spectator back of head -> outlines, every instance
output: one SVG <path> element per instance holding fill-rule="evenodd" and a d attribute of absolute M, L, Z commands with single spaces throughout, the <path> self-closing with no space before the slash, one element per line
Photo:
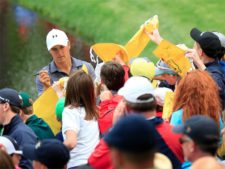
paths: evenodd
<path fill-rule="evenodd" d="M 29 159 L 41 162 L 43 164 L 47 167 L 49 168 L 53 168 L 64 169 L 62 168 L 66 165 L 70 158 L 69 151 L 62 142 L 54 139 L 45 139 L 35 145 L 28 145 L 24 146 L 23 151 L 24 156 L 28 158 Z"/>
<path fill-rule="evenodd" d="M 108 145 L 124 152 L 133 153 L 142 153 L 150 151 L 155 152 L 156 145 L 155 138 L 155 131 L 156 133 L 154 126 L 143 117 L 139 115 L 138 115 L 133 114 L 126 117 L 121 118 L 105 136 L 104 139 Z"/>
<path fill-rule="evenodd" d="M 113 62 L 106 62 L 101 68 L 100 74 L 101 80 L 106 86 L 109 90 L 112 90 L 117 91 L 123 86 L 125 81 L 124 77 L 125 73 L 123 67 L 119 63 Z"/>
<path fill-rule="evenodd" d="M 206 116 L 200 115 L 195 115 L 197 116 L 193 116 L 184 123 L 183 125 L 174 127 L 173 131 L 177 133 L 181 133 L 188 136 L 189 137 L 194 141 L 196 145 L 198 145 L 203 152 L 212 153 L 210 154 L 215 155 L 216 151 L 219 146 L 220 137 L 220 133 L 219 128 L 216 122 L 211 118 Z"/>
<path fill-rule="evenodd" d="M 147 78 L 138 76 L 134 76 L 130 78 L 129 78 L 125 84 L 118 92 L 118 94 L 123 96 L 127 104 L 131 109 L 139 112 L 144 111 L 150 111 L 155 110 L 157 105 L 156 102 L 156 101 L 153 95 L 154 94 L 154 90 L 151 83 Z"/>

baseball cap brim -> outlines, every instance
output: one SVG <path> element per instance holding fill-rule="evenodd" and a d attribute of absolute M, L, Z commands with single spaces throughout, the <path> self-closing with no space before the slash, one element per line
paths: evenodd
<path fill-rule="evenodd" d="M 184 125 L 180 125 L 178 126 L 174 126 L 172 130 L 173 130 L 174 133 L 184 133 L 185 129 Z"/>
<path fill-rule="evenodd" d="M 23 155 L 27 158 L 31 160 L 37 160 L 37 156 L 35 152 L 36 148 L 35 150 L 35 145 L 25 145 L 23 148 Z"/>
<path fill-rule="evenodd" d="M 151 102 L 155 100 L 151 98 L 147 100 L 137 100 L 137 96 L 138 97 L 144 94 L 150 94 L 154 95 L 154 90 L 150 88 L 149 89 L 147 93 L 146 90 L 142 89 L 140 89 L 131 93 L 131 91 L 125 87 L 122 87 L 118 92 L 119 95 L 123 96 L 126 101 L 133 103 L 142 103 Z"/>
<path fill-rule="evenodd" d="M 202 33 L 199 29 L 195 28 L 193 28 L 190 33 L 190 35 L 192 38 L 194 40 L 198 42 L 201 36 L 201 32 Z"/>
<path fill-rule="evenodd" d="M 166 69 L 164 70 L 160 69 L 156 67 L 155 76 L 160 76 L 166 74 L 176 75 L 178 73 L 176 73 L 172 70 L 167 69 L 166 71 Z"/>
<path fill-rule="evenodd" d="M 20 150 L 17 150 L 13 153 L 16 154 L 22 155 L 24 153 Z"/>
<path fill-rule="evenodd" d="M 50 51 L 54 46 L 58 45 L 67 46 L 68 44 L 68 40 L 66 40 L 58 41 L 60 40 L 56 40 L 54 41 L 47 46 L 48 50 Z"/>

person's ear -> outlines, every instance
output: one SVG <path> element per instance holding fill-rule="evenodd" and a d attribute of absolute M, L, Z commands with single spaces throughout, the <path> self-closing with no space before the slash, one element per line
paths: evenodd
<path fill-rule="evenodd" d="M 195 143 L 193 141 L 188 144 L 189 145 L 189 149 L 192 154 L 194 151 L 195 151 L 196 147 Z"/>
<path fill-rule="evenodd" d="M 10 107 L 9 103 L 5 102 L 7 103 L 3 104 L 3 111 L 6 112 L 10 109 Z"/>
<path fill-rule="evenodd" d="M 201 48 L 199 51 L 199 56 L 201 56 L 205 55 L 205 54 Z"/>

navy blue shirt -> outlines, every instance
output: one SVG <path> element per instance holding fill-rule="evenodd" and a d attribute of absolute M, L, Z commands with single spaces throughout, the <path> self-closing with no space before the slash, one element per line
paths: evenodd
<path fill-rule="evenodd" d="M 205 64 L 206 68 L 206 71 L 210 73 L 210 74 L 217 84 L 219 88 L 219 92 L 222 106 L 223 110 L 225 107 L 225 71 L 224 73 L 223 69 L 220 64 L 219 61 L 216 61 L 212 62 Z"/>
<path fill-rule="evenodd" d="M 89 74 L 92 78 L 94 80 L 96 76 L 95 75 L 94 69 L 93 66 L 89 63 L 85 61 L 77 59 L 73 57 L 71 57 L 72 61 L 72 66 L 69 74 L 66 74 L 66 73 L 59 70 L 55 64 L 54 61 L 52 61 L 46 66 L 41 69 L 42 70 L 47 70 L 51 79 L 51 84 L 52 84 L 60 79 L 60 78 L 68 76 L 75 72 L 77 70 L 81 68 L 83 64 L 86 65 Z M 38 76 L 36 76 L 36 86 L 38 93 L 38 95 L 42 94 L 43 90 L 43 85 L 40 81 Z"/>
<path fill-rule="evenodd" d="M 30 144 L 35 145 L 37 141 L 37 137 L 34 133 L 28 126 L 24 124 L 18 115 L 16 115 L 11 119 L 10 123 L 4 126 L 3 127 L 3 135 L 8 135 L 15 139 L 20 147 L 22 147 L 25 145 Z M 22 158 L 19 164 L 20 167 L 24 169 L 33 169 L 31 161 L 22 156 Z"/>

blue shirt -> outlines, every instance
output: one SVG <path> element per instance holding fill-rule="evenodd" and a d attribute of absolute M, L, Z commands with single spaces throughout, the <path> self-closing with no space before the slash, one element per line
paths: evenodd
<path fill-rule="evenodd" d="M 183 121 L 182 123 L 182 119 L 183 109 L 180 109 L 172 113 L 170 124 L 174 126 L 182 125 Z M 221 117 L 219 117 L 220 130 L 222 130 L 224 127 L 224 125 Z"/>
<path fill-rule="evenodd" d="M 16 115 L 11 119 L 10 123 L 4 126 L 3 133 L 1 134 L 6 135 L 8 135 L 15 139 L 20 147 L 21 148 L 25 145 L 35 145 L 37 141 L 37 137 L 33 131 L 28 126 L 24 124 L 18 115 Z M 20 161 L 19 166 L 24 169 L 32 169 L 32 162 L 24 157 L 23 155 L 22 158 Z"/>
<path fill-rule="evenodd" d="M 170 124 L 174 126 L 181 125 L 182 125 L 182 119 L 183 109 L 180 109 L 172 113 L 171 120 L 170 119 Z"/>
<path fill-rule="evenodd" d="M 50 62 L 47 66 L 44 67 L 40 70 L 47 70 L 51 79 L 51 84 L 52 84 L 60 79 L 60 78 L 68 76 L 75 72 L 77 70 L 81 68 L 83 64 L 86 65 L 89 74 L 92 78 L 94 80 L 96 76 L 95 75 L 94 69 L 92 65 L 89 63 L 85 61 L 80 60 L 73 57 L 71 57 L 72 61 L 72 66 L 69 74 L 66 74 L 66 73 L 59 70 L 56 65 L 54 61 Z M 36 76 L 36 86 L 38 93 L 38 95 L 41 95 L 43 91 L 43 85 L 40 81 L 38 76 Z"/>
<path fill-rule="evenodd" d="M 219 92 L 222 106 L 223 109 L 225 109 L 225 71 L 224 71 L 222 66 L 220 65 L 223 64 L 218 61 L 213 61 L 215 62 L 212 62 L 205 64 L 206 68 L 206 71 L 210 73 L 210 74 L 217 84 L 219 88 Z"/>

